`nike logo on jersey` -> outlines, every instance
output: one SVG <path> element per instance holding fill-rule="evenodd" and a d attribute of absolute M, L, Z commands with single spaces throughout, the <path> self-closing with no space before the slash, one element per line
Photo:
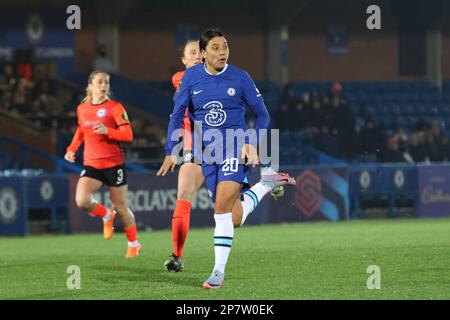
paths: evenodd
<path fill-rule="evenodd" d="M 235 173 L 232 172 L 230 173 L 224 173 L 224 176 L 227 176 Z"/>
<path fill-rule="evenodd" d="M 193 94 L 194 95 L 196 95 L 204 91 L 204 90 L 195 91 L 194 89 Z"/>

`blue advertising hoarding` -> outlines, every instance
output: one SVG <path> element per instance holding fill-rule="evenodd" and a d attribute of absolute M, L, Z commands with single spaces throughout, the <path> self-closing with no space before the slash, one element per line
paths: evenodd
<path fill-rule="evenodd" d="M 417 187 L 418 181 L 417 166 L 413 165 L 397 164 L 378 165 L 370 164 L 365 165 L 358 165 L 352 166 L 349 170 L 350 196 L 352 203 L 352 217 L 356 217 L 361 214 L 360 203 L 363 196 L 380 196 L 387 197 L 390 214 L 396 215 L 398 212 L 395 201 L 399 196 L 408 196 L 413 197 L 415 204 L 417 215 L 417 196 L 418 192 Z"/>
<path fill-rule="evenodd" d="M 2 177 L 0 180 L 0 235 L 5 235 L 24 236 L 27 232 L 27 213 L 25 209 L 25 204 L 26 200 L 25 197 L 26 193 L 23 178 L 17 177 Z"/>

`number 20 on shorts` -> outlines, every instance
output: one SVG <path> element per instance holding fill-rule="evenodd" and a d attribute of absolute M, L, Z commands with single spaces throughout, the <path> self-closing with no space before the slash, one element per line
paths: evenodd
<path fill-rule="evenodd" d="M 222 170 L 224 172 L 237 172 L 238 170 L 238 159 L 236 158 L 229 158 L 224 160 Z"/>

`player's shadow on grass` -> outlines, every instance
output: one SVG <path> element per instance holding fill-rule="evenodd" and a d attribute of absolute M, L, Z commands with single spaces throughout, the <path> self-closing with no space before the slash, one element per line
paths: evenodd
<path fill-rule="evenodd" d="M 96 265 L 88 267 L 91 269 L 101 271 L 101 272 L 96 278 L 96 279 L 109 282 L 116 282 L 126 281 L 135 282 L 139 281 L 144 282 L 152 282 L 198 288 L 201 283 L 208 276 L 208 272 L 192 270 L 175 273 L 176 272 L 169 272 L 161 266 L 161 268 L 151 267 L 145 268 L 141 266 L 125 265 Z"/>

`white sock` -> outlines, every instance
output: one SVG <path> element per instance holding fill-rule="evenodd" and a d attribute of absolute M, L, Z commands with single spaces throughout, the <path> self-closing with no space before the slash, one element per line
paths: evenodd
<path fill-rule="evenodd" d="M 104 221 L 109 221 L 111 218 L 111 210 L 109 209 L 107 209 L 107 211 L 104 217 L 103 218 Z"/>
<path fill-rule="evenodd" d="M 128 246 L 132 247 L 136 247 L 140 244 L 139 243 L 137 240 L 132 242 L 128 241 Z"/>
<path fill-rule="evenodd" d="M 232 214 L 230 211 L 229 213 L 219 214 L 214 214 L 215 224 L 216 224 L 214 234 L 215 261 L 214 269 L 224 273 L 230 251 L 233 238 L 234 234 L 234 228 L 232 218 Z"/>
<path fill-rule="evenodd" d="M 242 218 L 241 225 L 242 226 L 248 216 L 256 207 L 265 195 L 271 191 L 272 189 L 268 186 L 262 183 L 263 182 L 259 182 L 249 189 L 243 193 L 243 201 L 241 201 L 243 208 L 243 214 Z"/>

